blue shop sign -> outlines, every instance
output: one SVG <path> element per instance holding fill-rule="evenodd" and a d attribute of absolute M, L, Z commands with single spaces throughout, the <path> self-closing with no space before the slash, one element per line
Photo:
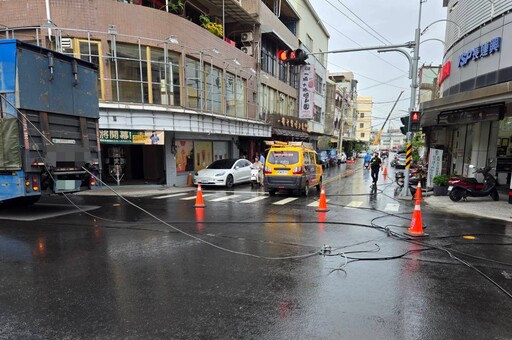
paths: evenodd
<path fill-rule="evenodd" d="M 492 40 L 474 48 L 460 55 L 458 67 L 462 67 L 468 64 L 472 60 L 476 61 L 481 58 L 486 57 L 499 51 L 501 46 L 501 37 L 497 37 L 492 39 Z"/>

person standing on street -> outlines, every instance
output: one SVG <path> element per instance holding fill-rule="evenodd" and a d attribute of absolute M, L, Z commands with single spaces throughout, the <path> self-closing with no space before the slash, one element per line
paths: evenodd
<path fill-rule="evenodd" d="M 382 166 L 382 161 L 380 157 L 379 159 L 379 155 L 378 152 L 375 152 L 374 156 L 371 160 L 370 162 L 371 174 L 373 180 L 373 184 L 376 185 L 378 178 L 379 170 L 380 170 Z"/>

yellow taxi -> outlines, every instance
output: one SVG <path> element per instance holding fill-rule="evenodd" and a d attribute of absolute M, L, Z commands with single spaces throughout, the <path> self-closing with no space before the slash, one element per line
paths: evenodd
<path fill-rule="evenodd" d="M 274 195 L 278 190 L 282 190 L 295 191 L 308 197 L 310 188 L 316 187 L 319 192 L 322 186 L 322 175 L 323 177 L 322 163 L 314 149 L 311 143 L 301 142 L 281 142 L 273 141 L 265 143 L 270 147 L 265 160 L 264 173 L 264 183 L 265 189 L 270 195 Z"/>

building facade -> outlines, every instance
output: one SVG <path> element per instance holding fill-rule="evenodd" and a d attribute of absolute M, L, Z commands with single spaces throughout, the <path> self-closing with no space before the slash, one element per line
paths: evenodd
<path fill-rule="evenodd" d="M 447 8 L 447 21 L 445 55 L 442 67 L 438 77 L 441 98 L 425 102 L 420 107 L 423 113 L 421 126 L 426 134 L 427 147 L 443 149 L 443 172 L 450 174 L 461 174 L 465 176 L 474 176 L 468 165 L 479 167 L 486 165 L 490 159 L 494 160 L 498 179 L 501 184 L 509 183 L 512 160 L 512 50 L 508 41 L 512 38 L 512 1 L 508 0 L 482 1 L 472 0 L 445 0 L 442 5 Z"/>
<path fill-rule="evenodd" d="M 264 149 L 264 139 L 310 139 L 309 119 L 300 119 L 298 111 L 299 67 L 277 61 L 277 51 L 284 48 L 295 49 L 301 44 L 296 35 L 300 17 L 288 1 L 280 1 L 278 7 L 274 1 L 246 1 L 226 0 L 198 1 L 114 0 L 66 1 L 48 0 L 39 2 L 9 0 L 0 2 L 0 38 L 16 38 L 90 61 L 98 65 L 98 91 L 100 99 L 100 129 L 103 179 L 123 183 L 131 180 L 171 185 L 186 185 L 189 175 L 218 159 L 243 156 L 250 157 Z"/>
<path fill-rule="evenodd" d="M 372 119 L 373 101 L 372 97 L 367 96 L 363 97 L 357 97 L 358 116 L 357 120 L 356 129 L 356 135 L 359 140 L 366 143 L 370 141 L 371 137 L 372 127 Z"/>

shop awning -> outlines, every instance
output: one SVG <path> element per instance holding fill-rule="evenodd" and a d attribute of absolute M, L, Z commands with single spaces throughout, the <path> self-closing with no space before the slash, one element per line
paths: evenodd
<path fill-rule="evenodd" d="M 309 134 L 305 132 L 301 131 L 289 130 L 277 128 L 272 128 L 272 134 L 280 136 L 294 137 L 297 138 L 309 138 Z"/>
<path fill-rule="evenodd" d="M 509 106 L 512 102 L 512 81 L 502 83 L 473 90 L 443 97 L 438 99 L 421 103 L 420 108 L 422 112 L 421 125 L 422 127 L 438 125 L 438 117 L 440 113 L 447 113 L 465 110 L 470 110 L 477 107 L 493 106 L 497 104 Z"/>

